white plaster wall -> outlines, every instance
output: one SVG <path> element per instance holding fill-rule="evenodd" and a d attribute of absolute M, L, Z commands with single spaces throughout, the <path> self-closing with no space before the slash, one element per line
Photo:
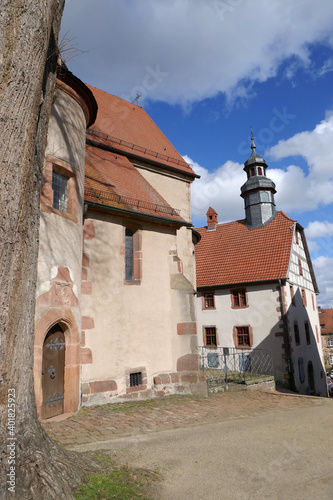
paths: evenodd
<path fill-rule="evenodd" d="M 94 318 L 95 328 L 86 331 L 86 346 L 92 350 L 93 364 L 82 365 L 82 376 L 83 382 L 98 380 L 116 380 L 118 385 L 118 393 L 124 393 L 126 389 L 125 380 L 125 370 L 143 367 L 147 370 L 148 388 L 153 382 L 153 376 L 162 373 L 176 371 L 176 360 L 178 353 L 182 354 L 184 339 L 177 335 L 176 325 L 179 320 L 179 312 L 172 309 L 172 293 L 170 285 L 170 261 L 177 238 L 175 230 L 147 224 L 142 228 L 142 279 L 140 285 L 124 284 L 124 255 L 121 249 L 124 243 L 124 227 L 118 218 L 90 214 L 89 218 L 93 221 L 95 229 L 95 238 L 85 241 L 85 252 L 89 255 L 88 280 L 92 282 L 92 295 L 82 295 L 83 315 Z M 188 340 L 185 349 L 189 353 Z"/>
<path fill-rule="evenodd" d="M 57 89 L 55 101 L 53 105 L 50 118 L 46 153 L 67 162 L 76 172 L 79 194 L 78 219 L 77 223 L 53 213 L 49 214 L 41 212 L 40 218 L 39 248 L 36 298 L 51 289 L 51 279 L 55 277 L 59 266 L 67 267 L 74 284 L 73 291 L 80 302 L 82 259 L 82 221 L 84 178 L 85 141 L 86 123 L 84 114 L 78 103 L 68 95 Z M 37 300 L 36 311 L 36 322 L 44 315 L 49 307 L 39 306 Z M 81 326 L 81 319 L 80 306 L 72 309 L 79 331 Z"/>
<path fill-rule="evenodd" d="M 82 171 L 82 165 L 84 165 L 85 151 L 86 121 L 83 111 L 79 104 L 71 97 L 66 93 L 57 89 L 55 95 L 55 100 L 51 109 L 46 150 L 46 155 L 51 155 L 69 163 L 72 167 L 80 172 L 80 194 L 84 179 L 84 167 Z"/>
<path fill-rule="evenodd" d="M 296 386 L 301 393 L 306 394 L 306 387 L 308 386 L 307 371 L 308 362 L 311 361 L 313 365 L 314 371 L 316 389 L 321 395 L 326 396 L 326 377 L 321 377 L 323 372 L 325 376 L 324 359 L 322 345 L 322 341 L 320 333 L 320 325 L 317 302 L 316 296 L 314 292 L 304 287 L 306 298 L 306 308 L 303 304 L 301 288 L 292 283 L 288 283 L 285 287 L 285 294 L 287 302 L 287 311 L 288 323 L 292 344 Z M 305 373 L 305 381 L 301 384 L 299 375 L 298 360 L 302 356 Z M 297 320 L 300 336 L 300 345 L 296 345 L 294 333 L 294 324 Z M 304 322 L 309 322 L 310 336 L 311 343 L 307 346 Z M 290 284 L 293 285 L 295 305 L 292 305 L 290 290 Z"/>
<path fill-rule="evenodd" d="M 309 263 L 307 260 L 301 233 L 298 233 L 298 244 L 296 240 L 295 229 L 293 239 L 289 269 L 288 274 L 288 283 L 285 289 L 287 300 L 287 305 L 290 333 L 292 339 L 293 355 L 295 374 L 295 383 L 300 392 L 305 394 L 308 383 L 307 374 L 307 367 L 309 360 L 313 363 L 316 389 L 323 395 L 326 395 L 326 378 L 321 376 L 323 372 L 325 374 L 323 353 L 317 302 L 311 275 Z M 304 368 L 306 374 L 305 381 L 301 384 L 299 375 L 298 360 L 301 356 L 303 358 Z M 294 322 L 297 321 L 299 329 L 301 343 L 296 347 L 294 335 Z M 309 324 L 310 330 L 311 344 L 307 346 L 305 335 L 305 329 L 304 324 L 306 320 Z M 295 297 L 295 306 L 292 305 L 290 290 L 292 284 Z M 305 292 L 306 296 L 306 308 L 303 304 L 302 295 L 302 288 Z M 301 260 L 303 275 L 299 274 L 298 258 Z"/>
<path fill-rule="evenodd" d="M 159 193 L 173 208 L 180 210 L 180 216 L 188 222 L 191 222 L 191 187 L 190 183 L 170 174 L 162 175 L 159 173 L 144 169 L 136 165 L 142 175 Z"/>
<path fill-rule="evenodd" d="M 183 180 L 171 174 L 162 175 L 159 173 L 144 169 L 137 166 L 141 174 L 161 195 L 173 208 L 180 210 L 181 217 L 187 222 L 191 222 L 191 183 Z M 182 227 L 177 234 L 177 253 L 183 264 L 183 271 L 186 277 L 195 285 L 195 260 L 193 256 L 192 232 L 190 228 Z"/>
<path fill-rule="evenodd" d="M 238 326 L 251 326 L 253 334 L 253 344 L 252 348 L 270 349 L 272 352 L 275 377 L 279 380 L 284 380 L 283 376 L 286 372 L 286 364 L 282 359 L 283 352 L 282 347 L 284 341 L 282 336 L 275 337 L 275 333 L 284 330 L 280 318 L 279 305 L 279 293 L 276 289 L 276 285 L 268 285 L 246 287 L 248 303 L 248 307 L 244 308 L 234 309 L 231 306 L 231 298 L 230 289 L 225 289 L 215 290 L 215 309 L 202 309 L 202 292 L 198 293 L 197 302 L 197 316 L 199 340 L 199 345 L 204 345 L 203 338 L 203 328 L 207 326 L 216 326 L 218 338 L 218 345 L 222 347 L 235 347 L 233 337 L 233 327 Z"/>

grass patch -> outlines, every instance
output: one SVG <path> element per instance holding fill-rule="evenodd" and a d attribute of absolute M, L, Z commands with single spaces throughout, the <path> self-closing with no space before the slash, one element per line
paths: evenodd
<path fill-rule="evenodd" d="M 161 478 L 158 474 L 150 470 L 131 468 L 126 466 L 118 467 L 112 466 L 108 457 L 103 456 L 96 457 L 100 464 L 105 470 L 89 475 L 84 482 L 78 485 L 73 492 L 73 495 L 76 500 L 107 500 L 111 499 L 128 500 L 134 500 L 138 499 L 147 500 L 153 500 L 148 491 L 152 490 L 153 483 Z"/>

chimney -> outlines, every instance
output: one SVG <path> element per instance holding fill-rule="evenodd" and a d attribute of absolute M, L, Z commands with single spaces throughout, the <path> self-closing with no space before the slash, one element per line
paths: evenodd
<path fill-rule="evenodd" d="M 218 223 L 218 215 L 216 211 L 211 207 L 210 206 L 206 214 L 207 218 L 207 222 L 208 230 L 215 230 L 216 226 Z"/>

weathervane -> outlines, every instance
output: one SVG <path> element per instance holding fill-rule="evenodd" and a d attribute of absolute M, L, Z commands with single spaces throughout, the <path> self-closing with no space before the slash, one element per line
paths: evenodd
<path fill-rule="evenodd" d="M 251 149 L 253 150 L 257 149 L 256 148 L 254 141 L 254 135 L 252 125 L 250 126 L 251 130 Z"/>
<path fill-rule="evenodd" d="M 139 99 L 141 96 L 141 94 L 137 93 L 135 100 L 136 104 L 138 105 Z"/>

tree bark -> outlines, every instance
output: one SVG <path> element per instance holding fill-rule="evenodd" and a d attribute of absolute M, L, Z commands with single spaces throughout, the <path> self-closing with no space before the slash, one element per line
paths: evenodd
<path fill-rule="evenodd" d="M 12 498 L 14 490 L 17 498 L 54 498 L 59 499 L 72 498 L 70 486 L 80 478 L 80 471 L 73 464 L 73 457 L 53 442 L 41 427 L 37 417 L 33 385 L 33 355 L 36 272 L 37 268 L 41 173 L 44 159 L 48 123 L 54 90 L 58 52 L 57 45 L 64 0 L 0 0 L 0 212 L 1 216 L 0 231 L 0 397 L 0 439 L 1 445 L 0 498 Z M 81 461 L 76 457 L 75 464 Z"/>

